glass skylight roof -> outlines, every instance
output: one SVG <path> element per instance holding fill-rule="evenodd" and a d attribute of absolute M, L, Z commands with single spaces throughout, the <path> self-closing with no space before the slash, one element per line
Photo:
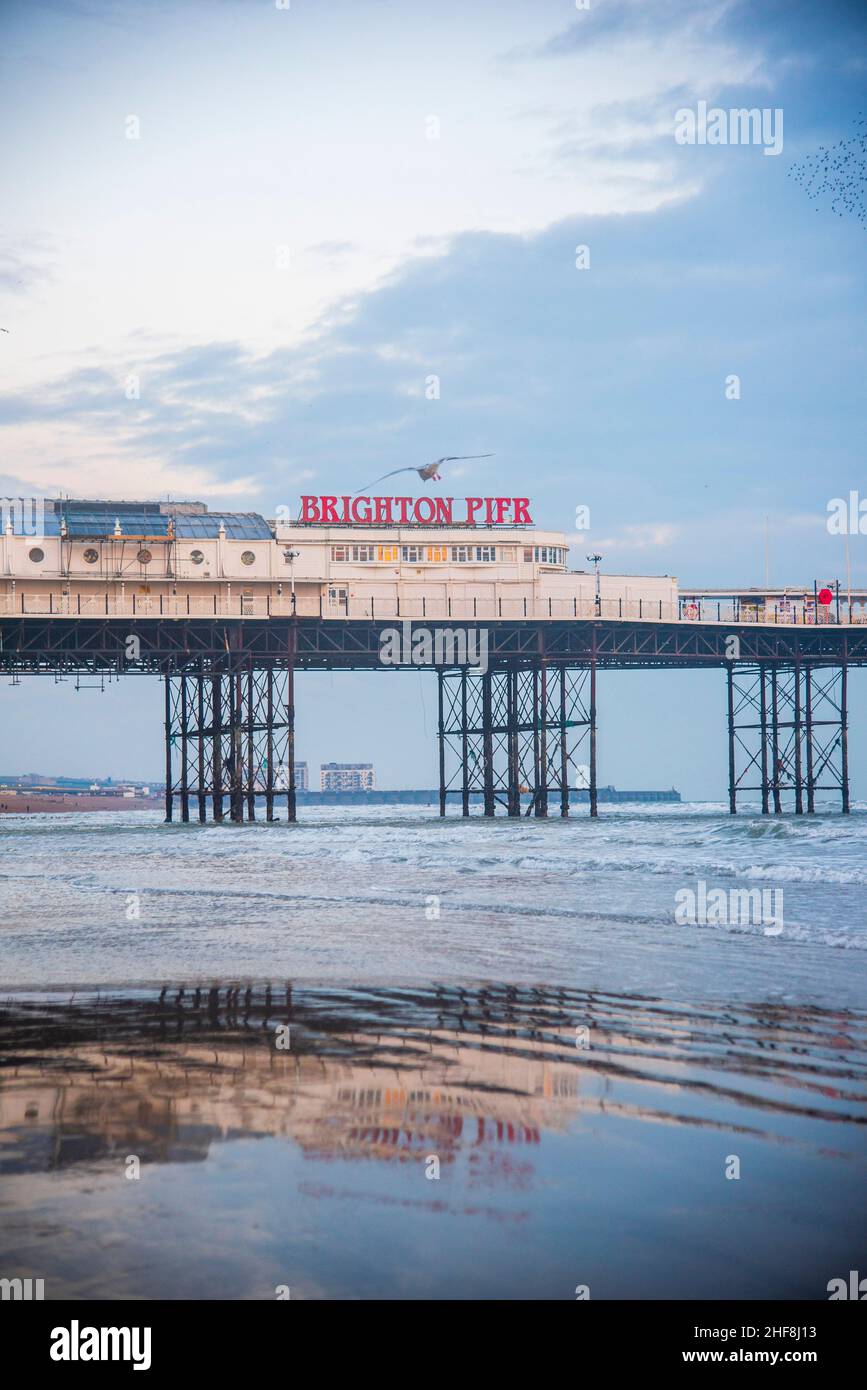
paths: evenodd
<path fill-rule="evenodd" d="M 34 535 L 57 536 L 61 534 L 61 520 L 66 520 L 66 534 L 72 538 L 113 537 L 117 521 L 124 536 L 167 536 L 172 520 L 177 538 L 216 539 L 222 522 L 227 539 L 262 540 L 271 539 L 271 531 L 265 519 L 260 514 L 223 512 L 166 514 L 164 508 L 170 505 L 157 503 L 83 502 L 72 499 L 46 499 L 44 503 L 44 525 L 38 525 L 31 499 L 23 499 L 23 505 L 4 508 L 3 525 L 10 517 L 15 535 Z"/>
<path fill-rule="evenodd" d="M 271 530 L 263 517 L 255 513 L 227 513 L 190 515 L 176 515 L 175 520 L 175 529 L 177 537 L 213 538 L 217 536 L 221 521 L 224 525 L 227 539 L 271 539 Z"/>

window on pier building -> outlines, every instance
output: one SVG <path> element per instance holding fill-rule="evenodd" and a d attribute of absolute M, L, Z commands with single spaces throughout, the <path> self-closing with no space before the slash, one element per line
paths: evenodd
<path fill-rule="evenodd" d="M 502 562 L 509 563 L 515 563 L 517 559 L 517 547 L 513 546 L 502 546 L 500 549 L 500 556 Z"/>
<path fill-rule="evenodd" d="M 475 547 L 475 559 L 480 562 L 494 562 L 496 559 L 496 547 L 492 545 L 483 545 Z"/>
<path fill-rule="evenodd" d="M 525 563 L 532 563 L 533 559 L 533 552 L 532 548 L 524 548 L 523 553 L 523 559 Z"/>
<path fill-rule="evenodd" d="M 399 548 L 396 546 L 378 546 L 378 561 L 391 563 L 397 561 L 399 557 Z"/>
<path fill-rule="evenodd" d="M 424 558 L 424 547 L 417 545 L 402 546 L 401 557 L 403 562 L 408 563 L 422 563 Z"/>
<path fill-rule="evenodd" d="M 562 548 L 543 546 L 535 548 L 535 557 L 538 562 L 543 564 L 558 565 L 565 563 L 565 552 Z"/>
<path fill-rule="evenodd" d="M 442 563 L 447 561 L 448 557 L 448 548 L 443 545 L 427 546 L 427 559 L 429 562 Z"/>
<path fill-rule="evenodd" d="M 375 558 L 376 548 L 372 545 L 358 545 L 338 544 L 331 547 L 331 558 L 333 562 L 341 563 L 350 562 L 363 563 L 372 562 Z"/>
<path fill-rule="evenodd" d="M 473 547 L 465 545 L 451 546 L 451 561 L 461 563 L 470 562 L 473 557 Z"/>

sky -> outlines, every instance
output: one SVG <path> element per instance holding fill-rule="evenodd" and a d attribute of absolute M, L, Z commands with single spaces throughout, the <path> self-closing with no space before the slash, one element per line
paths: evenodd
<path fill-rule="evenodd" d="M 860 487 L 865 493 L 864 206 L 867 6 L 842 0 L 579 0 L 290 0 L 151 0 L 146 6 L 83 0 L 0 0 L 0 107 L 4 198 L 0 250 L 0 493 L 186 498 L 273 515 L 304 492 L 350 492 L 387 470 L 453 453 L 493 452 L 494 458 L 451 468 L 442 485 L 450 493 L 531 495 L 535 521 L 569 536 L 574 567 L 598 550 L 608 573 L 674 574 L 686 584 L 774 583 L 847 582 L 842 538 L 827 533 L 828 501 Z M 719 797 L 726 778 L 722 674 L 610 674 L 600 692 L 600 780 L 623 786 L 679 786 L 688 796 Z M 40 678 L 6 690 L 0 770 L 157 776 L 161 766 L 160 690 L 144 678 L 94 693 Z M 409 672 L 396 677 L 303 675 L 298 682 L 298 757 L 375 761 L 383 786 L 433 784 L 435 683 Z M 783 140 L 777 154 L 758 144 L 678 143 L 678 112 L 707 107 L 768 109 Z M 851 582 L 867 585 L 867 537 L 850 538 Z M 867 795 L 867 751 L 853 729 L 853 787 Z M 590 507 L 590 531 L 575 533 L 577 506 Z"/>

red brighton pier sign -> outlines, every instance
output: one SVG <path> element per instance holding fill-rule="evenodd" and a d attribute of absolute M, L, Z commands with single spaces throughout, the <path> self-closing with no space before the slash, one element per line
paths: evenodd
<path fill-rule="evenodd" d="M 449 497 L 434 497 L 302 496 L 299 521 L 306 524 L 407 525 L 523 526 L 533 524 L 529 509 L 529 499 L 505 497 L 471 497 L 460 499 Z"/>

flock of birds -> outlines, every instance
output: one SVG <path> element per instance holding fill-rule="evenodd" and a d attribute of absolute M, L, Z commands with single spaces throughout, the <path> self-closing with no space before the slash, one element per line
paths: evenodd
<path fill-rule="evenodd" d="M 856 130 L 855 135 L 827 148 L 821 146 L 818 152 L 794 163 L 787 174 L 804 189 L 811 201 L 817 204 L 830 197 L 831 210 L 841 218 L 847 214 L 854 215 L 862 227 L 867 225 L 867 214 L 865 210 L 865 191 L 867 187 L 867 118 L 861 112 L 854 123 Z"/>

